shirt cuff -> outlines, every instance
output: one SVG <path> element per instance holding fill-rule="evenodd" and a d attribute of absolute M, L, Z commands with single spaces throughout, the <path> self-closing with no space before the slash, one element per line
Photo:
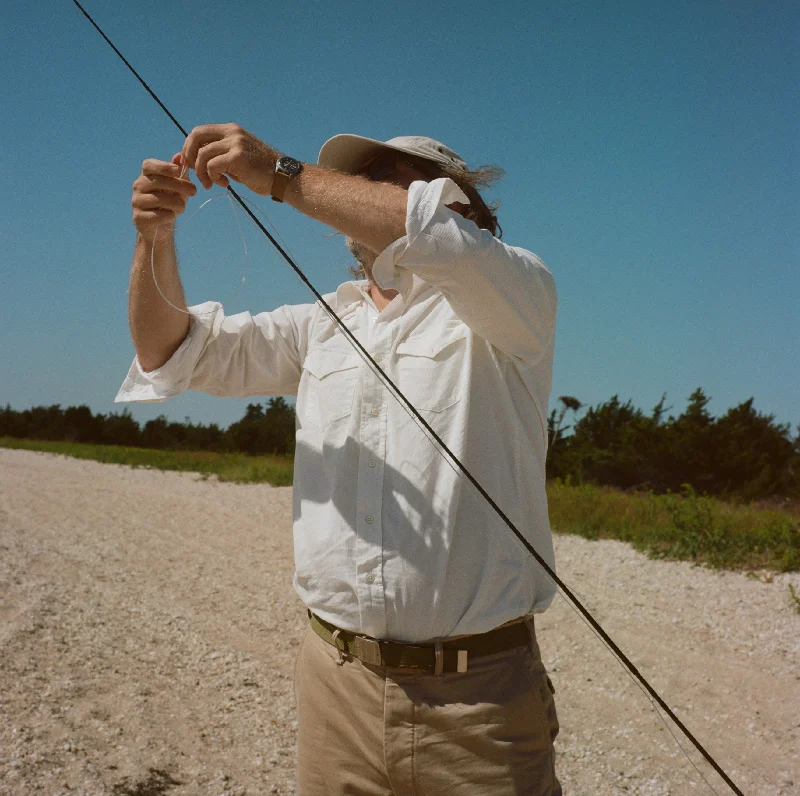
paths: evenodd
<path fill-rule="evenodd" d="M 136 356 L 114 400 L 115 403 L 134 402 L 145 402 L 149 403 L 162 402 L 183 392 L 189 387 L 196 364 L 203 352 L 210 337 L 218 332 L 224 317 L 222 303 L 210 301 L 189 308 L 189 331 L 186 337 L 170 359 L 160 367 L 150 372 L 144 372 Z"/>
<path fill-rule="evenodd" d="M 456 202 L 469 203 L 469 199 L 453 180 L 446 178 L 439 178 L 429 183 L 418 181 L 412 183 L 408 191 L 408 198 L 406 224 L 406 235 L 392 243 L 378 255 L 373 265 L 372 274 L 374 280 L 380 288 L 398 290 L 404 297 L 410 292 L 414 278 L 410 271 L 400 267 L 404 258 L 413 260 L 415 255 L 428 255 L 436 248 L 435 239 L 431 234 L 433 225 L 439 220 L 444 221 L 452 212 L 446 205 Z"/>

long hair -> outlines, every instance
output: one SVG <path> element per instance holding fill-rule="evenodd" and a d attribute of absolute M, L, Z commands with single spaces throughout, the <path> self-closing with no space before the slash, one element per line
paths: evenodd
<path fill-rule="evenodd" d="M 504 176 L 506 171 L 495 165 L 478 166 L 474 169 L 464 169 L 405 154 L 401 158 L 423 174 L 430 180 L 445 177 L 453 180 L 469 199 L 470 204 L 462 214 L 466 218 L 472 221 L 481 229 L 485 229 L 498 239 L 502 239 L 502 229 L 498 221 L 496 213 L 501 204 L 500 200 L 488 204 L 480 194 L 479 189 L 487 189 Z M 363 279 L 367 276 L 362 266 L 358 265 L 350 267 L 350 273 L 356 278 Z"/>
<path fill-rule="evenodd" d="M 488 230 L 498 239 L 502 239 L 502 229 L 498 221 L 496 213 L 501 204 L 499 200 L 487 205 L 478 189 L 487 189 L 503 177 L 505 173 L 503 169 L 495 165 L 479 166 L 472 170 L 463 170 L 456 167 L 435 163 L 433 166 L 431 179 L 446 177 L 452 179 L 467 196 L 470 203 L 463 215 L 474 222 L 479 228 Z"/>

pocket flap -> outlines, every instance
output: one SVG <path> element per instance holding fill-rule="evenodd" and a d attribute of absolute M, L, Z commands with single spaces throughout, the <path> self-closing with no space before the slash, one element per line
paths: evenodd
<path fill-rule="evenodd" d="M 464 327 L 446 330 L 444 334 L 437 336 L 427 335 L 408 338 L 397 346 L 397 354 L 402 355 L 420 356 L 433 359 L 449 346 L 463 339 L 468 335 Z"/>
<path fill-rule="evenodd" d="M 323 379 L 332 373 L 351 369 L 359 367 L 360 357 L 352 350 L 343 350 L 336 348 L 319 347 L 308 352 L 302 366 L 318 379 Z"/>

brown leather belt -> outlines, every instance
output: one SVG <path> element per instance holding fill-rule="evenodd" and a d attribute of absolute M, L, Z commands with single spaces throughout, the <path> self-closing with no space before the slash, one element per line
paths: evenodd
<path fill-rule="evenodd" d="M 430 645 L 418 645 L 379 640 L 345 631 L 321 619 L 308 610 L 311 627 L 321 638 L 338 649 L 341 657 L 345 653 L 371 665 L 415 669 L 437 674 L 448 672 L 467 672 L 468 661 L 517 647 L 530 646 L 530 633 L 526 624 L 522 619 L 517 623 L 504 626 L 485 633 L 452 640 L 443 640 Z"/>

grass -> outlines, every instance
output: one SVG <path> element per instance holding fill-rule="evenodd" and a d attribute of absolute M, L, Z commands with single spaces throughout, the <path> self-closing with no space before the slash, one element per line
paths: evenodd
<path fill-rule="evenodd" d="M 71 457 L 132 466 L 166 470 L 196 472 L 207 478 L 214 474 L 222 481 L 231 481 L 239 483 L 268 483 L 275 486 L 290 486 L 293 479 L 293 460 L 291 456 L 274 455 L 250 456 L 240 453 L 218 453 L 207 451 L 172 451 L 110 445 L 102 445 L 57 441 L 32 440 L 0 437 L 0 447 L 57 453 Z"/>
<path fill-rule="evenodd" d="M 588 485 L 572 486 L 557 480 L 548 485 L 548 502 L 552 527 L 560 532 L 576 534 L 591 539 L 609 538 L 624 541 L 655 558 L 683 559 L 725 569 L 794 571 L 800 569 L 800 519 L 787 512 L 730 504 L 713 498 L 697 496 L 687 484 L 682 494 L 632 494 L 608 488 Z"/>
<path fill-rule="evenodd" d="M 556 480 L 548 483 L 548 502 L 552 527 L 558 532 L 579 535 L 589 539 L 614 539 L 628 542 L 635 548 L 657 558 L 688 560 L 718 568 L 754 571 L 758 570 L 793 571 L 800 569 L 800 517 L 795 513 L 756 506 L 733 505 L 713 498 L 697 496 L 687 484 L 682 494 L 626 493 L 612 488 L 587 485 L 576 486 Z M 216 475 L 220 480 L 247 483 L 266 482 L 277 486 L 292 485 L 293 461 L 290 456 L 250 456 L 234 453 L 168 451 L 105 445 L 28 440 L 0 437 L 0 446 L 50 452 L 105 462 L 160 469 L 197 472 L 206 477 Z"/>

